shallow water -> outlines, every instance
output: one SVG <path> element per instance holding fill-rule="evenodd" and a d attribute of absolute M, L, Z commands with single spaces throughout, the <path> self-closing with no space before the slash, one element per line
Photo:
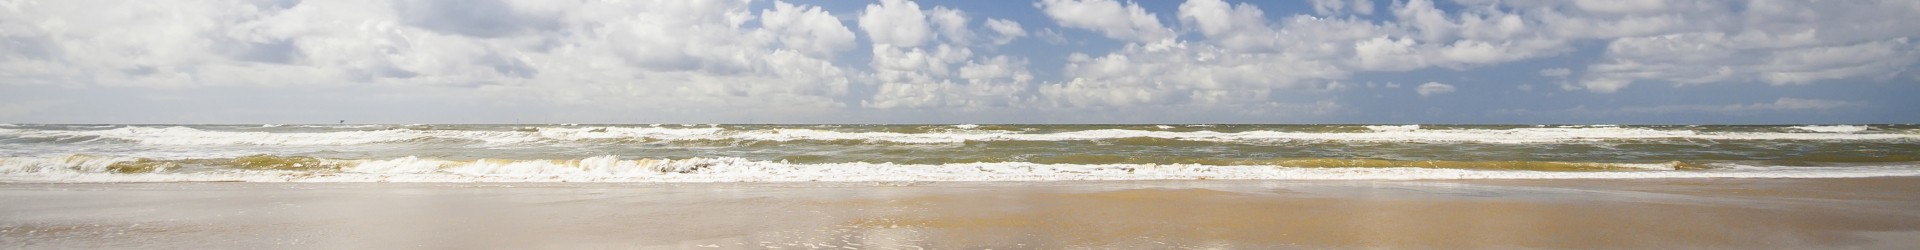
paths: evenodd
<path fill-rule="evenodd" d="M 1910 125 L 1320 125 L 842 125 L 747 125 L 685 124 L 589 125 L 29 125 L 0 124 L 0 180 L 21 182 L 232 181 L 481 181 L 697 182 L 728 181 L 918 181 L 1210 179 L 1442 179 L 1770 177 L 1851 177 L 1920 175 L 1920 126 Z"/>

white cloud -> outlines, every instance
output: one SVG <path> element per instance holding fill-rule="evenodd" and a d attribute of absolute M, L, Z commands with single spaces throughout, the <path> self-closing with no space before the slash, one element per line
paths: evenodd
<path fill-rule="evenodd" d="M 1550 68 L 1546 69 L 1539 70 L 1539 75 L 1549 77 L 1559 78 L 1563 78 L 1571 75 L 1572 71 L 1567 68 Z"/>
<path fill-rule="evenodd" d="M 1869 80 L 1913 80 L 1920 47 L 1913 40 L 1920 31 L 1920 5 L 1907 1 L 1555 1 L 1455 0 L 1446 8 L 1428 0 L 1394 1 L 1373 18 L 1374 0 L 1315 0 L 1312 13 L 1269 16 L 1259 8 L 1272 3 L 1193 0 L 1156 13 L 1135 2 L 1107 0 L 1043 0 L 1033 5 L 1054 24 L 1015 22 L 1029 17 L 1001 16 L 900 0 L 889 0 L 832 13 L 820 7 L 775 1 L 771 5 L 737 1 L 577 2 L 516 0 L 478 1 L 429 0 L 402 2 L 344 0 L 291 2 L 202 1 L 181 3 L 52 1 L 7 3 L 0 17 L 0 86 L 37 84 L 151 88 L 330 86 L 377 86 L 516 104 L 694 113 L 741 108 L 835 110 L 849 104 L 870 108 L 963 109 L 1054 107 L 1269 107 L 1326 102 L 1324 93 L 1352 89 L 1338 83 L 1360 73 L 1432 69 L 1461 70 L 1567 55 L 1584 64 L 1544 69 L 1537 73 L 1554 80 L 1538 87 L 1608 93 L 1649 84 L 1688 86 L 1709 84 L 1802 85 Z M 1002 47 L 1028 35 L 1072 53 L 1062 65 L 1033 65 L 1048 61 L 998 54 Z M 1451 85 L 1435 83 L 1414 86 L 1423 97 L 1448 93 Z M 1061 29 L 1083 29 L 1121 43 L 1066 36 Z M 870 54 L 870 61 L 836 62 Z M 1566 52 L 1593 48 L 1600 54 Z"/>
<path fill-rule="evenodd" d="M 1415 48 L 1416 41 L 1407 38 L 1393 39 L 1385 37 L 1377 37 L 1377 38 L 1361 41 L 1354 44 L 1355 58 L 1359 69 L 1369 70 L 1401 71 L 1422 68 L 1428 65 L 1424 57 L 1420 56 Z"/>
<path fill-rule="evenodd" d="M 1337 16 L 1350 13 L 1364 15 L 1369 15 L 1373 13 L 1374 7 L 1372 0 L 1312 0 L 1310 2 L 1316 14 L 1322 16 Z"/>
<path fill-rule="evenodd" d="M 1391 11 L 1402 25 L 1412 27 L 1423 40 L 1434 41 L 1447 40 L 1455 33 L 1460 25 L 1447 18 L 1447 13 L 1436 8 L 1433 2 L 1429 0 L 1413 0 L 1405 2 L 1395 2 Z"/>
<path fill-rule="evenodd" d="M 211 85 L 254 85 L 323 84 L 351 77 L 342 69 L 322 69 L 288 65 L 312 56 L 289 49 L 291 41 L 259 35 L 250 27 L 287 11 L 283 6 L 254 6 L 236 3 L 216 2 L 173 3 L 133 2 L 110 4 L 72 1 L 52 2 L 13 2 L 0 9 L 0 35 L 10 42 L 0 52 L 0 77 L 7 77 L 6 84 L 94 84 L 160 87 L 185 87 Z M 276 76 L 303 76 L 286 78 Z"/>
<path fill-rule="evenodd" d="M 1805 84 L 1829 80 L 1856 78 L 1875 79 L 1889 79 L 1911 67 L 1920 57 L 1920 50 L 1905 37 L 1848 44 L 1783 48 L 1753 48 L 1759 44 L 1735 41 L 1719 33 L 1688 33 L 1653 37 L 1627 38 L 1614 41 L 1608 48 L 1609 61 L 1589 65 L 1584 82 L 1588 85 L 1600 85 L 1606 88 L 1588 88 L 1597 92 L 1611 92 L 1639 80 L 1658 80 L 1684 85 L 1748 81 L 1764 82 L 1775 85 Z"/>
<path fill-rule="evenodd" d="M 1178 18 L 1197 27 L 1210 41 L 1231 49 L 1246 51 L 1262 50 L 1276 45 L 1274 30 L 1269 26 L 1263 12 L 1251 4 L 1243 3 L 1233 6 L 1219 0 L 1195 0 L 1186 2 L 1179 6 Z"/>
<path fill-rule="evenodd" d="M 1352 12 L 1357 13 L 1363 15 L 1369 15 L 1373 14 L 1374 10 L 1374 5 L 1373 0 L 1352 0 Z"/>
<path fill-rule="evenodd" d="M 1750 82 L 1762 82 L 1774 85 L 1805 84 L 1844 79 L 1886 80 L 1906 72 L 1920 56 L 1920 48 L 1908 42 L 1920 29 L 1908 24 L 1920 21 L 1920 16 L 1899 14 L 1920 11 L 1920 7 L 1897 1 L 1857 1 L 1817 3 L 1797 1 L 1762 1 L 1739 6 L 1723 2 L 1680 2 L 1652 1 L 1609 3 L 1604 6 L 1582 3 L 1582 9 L 1611 13 L 1636 13 L 1649 23 L 1656 17 L 1675 19 L 1659 23 L 1689 23 L 1642 32 L 1595 32 L 1614 35 L 1601 59 L 1588 67 L 1581 81 L 1589 91 L 1609 93 L 1641 81 L 1667 82 L 1680 85 Z M 1619 23 L 1629 22 L 1632 18 L 1622 18 Z"/>
<path fill-rule="evenodd" d="M 1232 4 L 1216 0 L 1193 0 L 1178 6 L 1178 20 L 1207 39 L 1132 43 L 1108 54 L 1070 57 L 1066 70 L 1068 80 L 1041 87 L 1041 99 L 1070 96 L 1067 101 L 1050 102 L 1056 105 L 1165 105 L 1186 103 L 1232 105 L 1270 101 L 1270 91 L 1309 90 L 1347 77 L 1357 71 L 1406 71 L 1437 66 L 1458 69 L 1515 61 L 1568 51 L 1567 42 L 1534 30 L 1519 15 L 1490 8 L 1452 15 L 1435 8 L 1431 2 L 1417 1 L 1393 5 L 1400 22 L 1376 23 L 1360 18 L 1327 18 L 1305 15 L 1290 16 L 1275 23 L 1251 3 Z M 1138 13 L 1142 16 L 1155 16 L 1151 13 Z M 1074 26 L 1062 20 L 1062 26 Z M 1069 93 L 1068 89 L 1086 92 Z"/>
<path fill-rule="evenodd" d="M 951 66 L 974 56 L 969 48 L 941 44 L 931 51 L 916 47 L 894 47 L 886 45 L 875 45 L 873 49 L 874 56 L 872 62 L 878 80 L 882 82 L 931 82 L 938 78 L 943 78 L 951 75 Z"/>
<path fill-rule="evenodd" d="M 986 22 L 987 27 L 997 35 L 993 39 L 994 45 L 1004 45 L 1010 43 L 1014 40 L 1028 35 L 1024 28 L 1017 22 L 1003 19 L 993 18 L 989 18 Z"/>
<path fill-rule="evenodd" d="M 1043 85 L 1039 88 L 1039 94 L 1048 98 L 1046 100 L 1056 107 L 1116 106 L 1131 106 L 1155 102 L 1156 96 L 1155 90 L 1148 89 L 1135 86 L 1118 86 L 1113 82 L 1088 80 L 1084 78 L 1078 78 L 1064 83 Z"/>
<path fill-rule="evenodd" d="M 1050 44 L 1056 45 L 1060 45 L 1065 44 L 1068 42 L 1067 38 L 1060 32 L 1056 30 L 1049 28 L 1043 28 L 1041 31 L 1037 32 L 1035 36 L 1046 42 Z"/>
<path fill-rule="evenodd" d="M 54 84 L 144 87 L 190 87 L 242 85 L 303 86 L 397 86 L 422 89 L 445 88 L 422 93 L 453 93 L 467 98 L 534 105 L 579 105 L 602 109 L 645 108 L 664 112 L 712 109 L 762 108 L 788 110 L 842 107 L 834 98 L 845 95 L 850 73 L 827 59 L 853 47 L 852 33 L 826 10 L 778 2 L 757 14 L 742 1 L 586 2 L 510 1 L 457 3 L 472 5 L 469 9 L 434 7 L 449 2 L 388 2 L 330 1 L 240 3 L 211 1 L 187 3 L 124 2 L 112 4 L 72 1 L 25 3 L 0 9 L 0 35 L 37 43 L 0 52 L 23 56 L 0 56 L 0 76 L 8 84 Z M 485 20 L 492 17 L 510 21 L 503 24 Z"/>
<path fill-rule="evenodd" d="M 1209 44 L 1191 44 L 1169 41 L 1148 44 L 1133 44 L 1108 55 L 1097 57 L 1080 54 L 1069 56 L 1065 72 L 1072 79 L 1062 83 L 1044 84 L 1040 87 L 1042 97 L 1059 98 L 1050 103 L 1057 106 L 1105 106 L 1164 105 L 1194 103 L 1227 105 L 1269 102 L 1268 93 L 1274 89 L 1315 87 L 1316 79 L 1343 79 L 1346 73 L 1325 62 L 1267 54 L 1244 54 Z"/>
<path fill-rule="evenodd" d="M 1737 115 L 1764 112 L 1797 111 L 1828 110 L 1847 107 L 1864 105 L 1864 103 L 1843 101 L 1816 99 L 1806 99 L 1783 97 L 1772 102 L 1762 103 L 1718 105 L 1669 105 L 1655 106 L 1623 107 L 1613 112 L 1625 114 L 1659 114 L 1682 113 L 1704 113 Z"/>
<path fill-rule="evenodd" d="M 875 44 L 880 44 L 907 47 L 918 46 L 931 39 L 932 34 L 928 25 L 926 15 L 922 13 L 918 4 L 912 1 L 898 0 L 883 0 L 879 3 L 868 5 L 865 10 L 859 18 L 859 24 L 862 30 L 866 32 L 870 40 Z"/>
<path fill-rule="evenodd" d="M 1181 99 L 1162 97 L 1199 88 L 1138 83 L 1168 74 L 1148 68 L 1202 69 L 1227 66 L 1214 58 L 1198 57 L 1183 61 L 1137 53 L 1154 44 L 1179 44 L 1173 50 L 1219 50 L 1245 58 L 1293 59 L 1339 62 L 1334 67 L 1314 70 L 1331 74 L 1277 74 L 1245 80 L 1267 83 L 1242 87 L 1285 87 L 1301 81 L 1338 80 L 1353 72 L 1414 70 L 1435 67 L 1464 69 L 1556 55 L 1574 50 L 1574 41 L 1597 40 L 1608 43 L 1606 54 L 1575 77 L 1573 69 L 1558 68 L 1540 72 L 1545 76 L 1565 79 L 1562 89 L 1614 93 L 1642 80 L 1659 80 L 1682 85 L 1735 82 L 1763 82 L 1776 85 L 1813 83 L 1844 79 L 1894 79 L 1920 59 L 1920 49 L 1909 41 L 1920 27 L 1895 24 L 1920 22 L 1915 16 L 1896 13 L 1916 11 L 1915 5 L 1888 1 L 1849 2 L 1830 6 L 1799 2 L 1755 2 L 1743 10 L 1732 3 L 1715 1 L 1460 1 L 1466 7 L 1452 12 L 1441 10 L 1433 1 L 1419 0 L 1392 3 L 1393 20 L 1377 23 L 1356 19 L 1295 16 L 1272 22 L 1251 4 L 1231 4 L 1216 0 L 1193 0 L 1179 6 L 1178 20 L 1207 39 L 1159 43 L 1133 38 L 1133 46 L 1096 58 L 1132 59 L 1100 61 L 1108 67 L 1131 70 L 1083 80 L 1136 82 L 1079 86 L 1138 87 L 1160 100 Z M 1155 25 L 1120 25 L 1121 14 L 1109 14 L 1100 25 L 1049 13 L 1064 26 L 1103 30 Z M 1312 2 L 1318 15 L 1337 15 L 1370 3 L 1325 0 Z M 1811 25 L 1786 20 L 1796 16 L 1820 20 Z M 1115 2 L 1098 2 L 1113 10 L 1123 9 Z M 1117 62 L 1155 65 L 1113 66 Z M 1089 72 L 1067 71 L 1072 78 Z M 1069 62 L 1070 68 L 1092 61 Z M 1189 76 L 1207 80 L 1205 72 Z M 1131 16 L 1154 16 L 1149 11 Z"/>
<path fill-rule="evenodd" d="M 1279 34 L 1258 9 L 1246 4 L 1231 6 L 1221 1 L 1191 1 L 1181 5 L 1177 18 L 1194 27 L 1209 39 L 1200 41 L 1163 40 L 1141 43 L 1130 43 L 1119 50 L 1098 56 L 1083 54 L 1070 55 L 1065 70 L 1066 80 L 1041 84 L 1038 90 L 1039 102 L 1058 107 L 1176 106 L 1214 107 L 1255 106 L 1284 101 L 1272 98 L 1273 91 L 1289 89 L 1314 89 L 1346 77 L 1349 72 L 1336 65 L 1337 61 L 1315 56 L 1301 56 L 1285 50 L 1289 45 L 1310 43 L 1311 39 L 1326 39 L 1325 34 L 1274 37 Z M 1157 16 L 1152 13 L 1135 13 L 1139 16 Z M 1354 29 L 1328 28 L 1332 30 L 1350 31 Z"/>
<path fill-rule="evenodd" d="M 871 79 L 875 81 L 876 92 L 871 98 L 860 102 L 863 107 L 885 109 L 910 109 L 943 108 L 970 110 L 1005 107 L 1025 104 L 1027 87 L 1033 79 L 1028 63 L 1024 58 L 1001 56 L 977 56 L 969 46 L 971 33 L 966 13 L 942 6 L 935 6 L 925 14 L 912 3 L 893 7 L 877 7 L 884 4 L 868 6 L 869 10 L 881 8 L 896 16 L 925 16 L 932 20 L 944 42 L 937 42 L 928 47 L 879 43 L 873 44 L 872 71 Z M 1011 40 L 1012 34 L 1025 35 L 1017 23 L 996 19 L 989 19 L 987 28 L 999 34 L 998 39 Z M 893 29 L 912 29 L 900 23 L 885 23 Z M 870 37 L 884 35 L 869 33 Z M 997 44 L 1006 43 L 996 39 Z"/>
<path fill-rule="evenodd" d="M 1125 4 L 1112 0 L 1042 0 L 1034 5 L 1063 27 L 1086 29 L 1096 31 L 1110 38 L 1135 42 L 1152 42 L 1174 37 L 1174 32 L 1162 25 L 1155 14 L 1149 13 L 1133 1 Z"/>
<path fill-rule="evenodd" d="M 1455 87 L 1451 85 L 1435 82 L 1428 82 L 1417 86 L 1416 91 L 1420 96 L 1428 96 L 1451 93 L 1456 91 Z"/>
<path fill-rule="evenodd" d="M 1619 13 L 1634 13 L 1656 11 L 1666 8 L 1666 0 L 1577 0 L 1573 1 L 1576 6 L 1583 10 L 1598 12 Z"/>
<path fill-rule="evenodd" d="M 1032 75 L 1027 72 L 1027 62 L 1021 59 L 1004 56 L 998 56 L 977 62 L 970 61 L 959 67 L 953 78 L 940 79 L 936 82 L 932 79 L 924 79 L 888 82 L 881 84 L 872 100 L 863 102 L 863 106 L 875 108 L 956 108 L 962 110 L 976 110 L 999 107 L 1009 107 L 1023 104 L 1024 85 L 1032 80 Z M 954 78 L 961 79 L 955 83 Z"/>
<path fill-rule="evenodd" d="M 969 19 L 963 11 L 944 7 L 945 6 L 937 6 L 930 11 L 927 17 L 932 20 L 940 33 L 941 37 L 950 43 L 963 46 L 969 44 L 972 34 L 968 27 Z"/>
<path fill-rule="evenodd" d="M 1488 113 L 1502 115 L 1582 117 L 1625 117 L 1655 115 L 1706 115 L 1729 116 L 1774 115 L 1780 114 L 1821 112 L 1868 106 L 1866 102 L 1782 97 L 1770 102 L 1727 104 L 1685 104 L 1638 106 L 1629 106 L 1613 108 L 1592 108 L 1585 106 L 1556 110 L 1538 111 L 1523 109 L 1507 109 L 1495 110 Z"/>
<path fill-rule="evenodd" d="M 769 31 L 779 35 L 779 41 L 788 48 L 795 48 L 816 57 L 827 57 L 837 52 L 846 50 L 854 47 L 854 34 L 836 19 L 818 7 L 801 7 L 781 1 L 775 3 L 775 8 L 761 11 L 760 25 Z"/>

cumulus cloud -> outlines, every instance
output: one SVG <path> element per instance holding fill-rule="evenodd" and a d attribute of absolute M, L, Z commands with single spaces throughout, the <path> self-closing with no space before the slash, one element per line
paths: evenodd
<path fill-rule="evenodd" d="M 1049 28 L 1044 28 L 1034 34 L 1036 37 L 1050 44 L 1057 45 L 1067 44 L 1068 40 L 1060 31 Z"/>
<path fill-rule="evenodd" d="M 1191 0 L 1179 5 L 1176 21 L 1205 39 L 1165 41 L 1126 38 L 1129 31 L 1158 26 L 1136 21 L 1158 15 L 1151 12 L 1125 12 L 1130 5 L 1108 1 L 1049 1 L 1038 5 L 1063 26 L 1092 30 L 1131 43 L 1119 50 L 1069 59 L 1066 79 L 1043 87 L 1043 96 L 1061 96 L 1055 104 L 1139 105 L 1228 100 L 1261 100 L 1260 92 L 1312 87 L 1314 82 L 1336 81 L 1360 72 L 1417 70 L 1436 67 L 1459 70 L 1559 55 L 1574 50 L 1577 41 L 1599 41 L 1607 45 L 1601 59 L 1579 70 L 1556 68 L 1541 71 L 1540 75 L 1562 79 L 1561 88 L 1611 94 L 1646 79 L 1682 85 L 1721 83 L 1760 82 L 1776 85 L 1808 84 L 1848 79 L 1893 79 L 1906 73 L 1920 57 L 1911 39 L 1920 29 L 1903 23 L 1920 22 L 1911 14 L 1917 6 L 1896 1 L 1866 1 L 1826 6 L 1816 3 L 1768 1 L 1745 5 L 1715 1 L 1458 1 L 1463 7 L 1445 11 L 1434 1 L 1414 0 L 1390 4 L 1390 20 L 1379 22 L 1341 16 L 1372 4 L 1366 1 L 1313 1 L 1315 14 L 1270 18 L 1250 3 L 1231 4 L 1220 0 Z M 1267 69 L 1264 75 L 1233 74 L 1246 69 Z M 1217 90 L 1244 94 L 1216 96 Z M 1106 101 L 1088 101 L 1109 94 Z M 1097 8 L 1105 11 L 1066 11 Z M 1810 18 L 1811 24 L 1793 21 Z"/>
<path fill-rule="evenodd" d="M 1430 96 L 1455 92 L 1456 88 L 1452 85 L 1435 82 L 1428 82 L 1417 86 L 1416 91 L 1420 96 Z"/>
<path fill-rule="evenodd" d="M 860 27 L 874 44 L 898 46 L 918 46 L 930 39 L 932 35 L 931 30 L 927 23 L 927 18 L 917 3 L 911 1 L 897 0 L 883 0 L 876 4 L 869 4 L 858 19 Z"/>
<path fill-rule="evenodd" d="M 816 6 L 799 6 L 784 2 L 775 2 L 775 8 L 761 11 L 760 26 L 777 35 L 780 42 L 787 47 L 795 49 L 816 57 L 827 57 L 837 52 L 850 49 L 855 46 L 853 33 L 825 11 Z"/>
<path fill-rule="evenodd" d="M 1231 108 L 1342 107 L 1329 93 L 1344 91 L 1405 91 L 1342 86 L 1355 75 L 1435 69 L 1469 71 L 1518 62 L 1577 63 L 1538 70 L 1563 89 L 1605 94 L 1648 85 L 1752 84 L 1756 87 L 1916 79 L 1913 69 L 1919 60 L 1920 4 L 1896 0 L 1824 2 L 1794 1 L 1532 1 L 1480 0 L 1430 1 L 1314 0 L 1311 13 L 1271 14 L 1260 8 L 1272 3 L 1189 0 L 1168 9 L 1152 9 L 1130 0 L 1041 0 L 1032 5 L 1042 17 L 1003 16 L 903 0 L 886 0 L 845 10 L 785 2 L 711 1 L 579 2 L 510 0 L 448 1 L 233 1 L 177 2 L 16 1 L 0 9 L 0 86 L 77 86 L 167 89 L 219 87 L 367 87 L 447 94 L 502 103 L 694 113 L 704 110 L 993 109 L 1164 107 Z M 1859 103 L 1784 98 L 1773 103 L 1618 110 L 1613 112 L 1660 113 L 1646 110 L 1812 110 L 1792 107 L 1851 105 Z M 1000 51 L 1061 51 L 1066 60 L 1032 60 Z M 1435 82 L 1410 86 L 1423 97 L 1453 92 L 1452 85 Z M 1045 43 L 1014 43 L 1029 36 Z M 1537 60 L 1565 56 L 1576 60 Z"/>
<path fill-rule="evenodd" d="M 993 39 L 994 45 L 1004 45 L 1010 43 L 1014 40 L 1028 35 L 1024 28 L 1017 22 L 1003 19 L 993 18 L 989 18 L 986 23 L 987 27 L 997 35 Z"/>
<path fill-rule="evenodd" d="M 663 110 L 744 107 L 789 109 L 837 107 L 852 74 L 829 60 L 833 54 L 854 48 L 852 33 L 828 12 L 815 7 L 779 2 L 757 13 L 742 1 L 658 2 L 440 1 L 411 1 L 398 4 L 376 1 L 240 2 L 212 1 L 185 3 L 126 2 L 111 4 L 69 1 L 23 3 L 0 11 L 0 36 L 32 42 L 0 52 L 0 76 L 9 84 L 44 84 L 176 88 L 208 86 L 333 86 L 366 84 L 465 89 L 467 97 L 538 103 L 650 108 Z"/>
<path fill-rule="evenodd" d="M 1247 4 L 1231 5 L 1218 1 L 1189 1 L 1181 5 L 1176 16 L 1184 23 L 1190 24 L 1209 39 L 1202 41 L 1187 41 L 1167 39 L 1144 43 L 1130 43 L 1118 50 L 1103 55 L 1075 54 L 1069 56 L 1065 67 L 1066 79 L 1040 85 L 1038 93 L 1044 103 L 1060 107 L 1095 107 L 1157 105 L 1252 105 L 1275 102 L 1270 93 L 1276 89 L 1317 86 L 1332 83 L 1318 80 L 1344 78 L 1348 72 L 1329 61 L 1290 55 L 1281 50 L 1286 44 L 1269 36 L 1279 34 L 1256 7 Z M 1152 13 L 1139 13 L 1139 16 L 1158 16 Z"/>
<path fill-rule="evenodd" d="M 1810 99 L 1786 97 L 1781 97 L 1769 102 L 1722 104 L 1686 104 L 1627 106 L 1614 108 L 1592 108 L 1581 106 L 1567 109 L 1546 111 L 1537 111 L 1521 109 L 1513 109 L 1497 110 L 1489 113 L 1501 115 L 1542 116 L 1610 117 L 1657 115 L 1699 115 L 1744 116 L 1768 114 L 1801 113 L 1820 111 L 1829 111 L 1867 106 L 1866 102 L 1819 99 Z"/>
<path fill-rule="evenodd" d="M 911 109 L 942 108 L 967 110 L 1009 107 L 1025 103 L 1026 87 L 1033 79 L 1028 63 L 1024 58 L 1004 56 L 979 56 L 969 46 L 973 27 L 967 24 L 971 18 L 964 12 L 940 6 L 923 11 L 914 3 L 883 2 L 867 6 L 869 11 L 861 17 L 863 26 L 867 24 L 866 20 L 880 20 L 874 24 L 889 28 L 868 30 L 870 36 L 885 36 L 894 30 L 917 29 L 899 26 L 915 23 L 938 30 L 942 39 L 926 47 L 911 42 L 902 44 L 874 42 L 871 64 L 873 71 L 871 77 L 875 82 L 875 95 L 860 102 L 862 107 L 888 109 Z M 995 44 L 1003 44 L 1024 33 L 1016 22 L 989 18 L 986 28 L 997 33 Z M 917 17 L 931 20 L 930 24 L 924 20 L 897 20 L 896 17 Z"/>
<path fill-rule="evenodd" d="M 970 43 L 970 38 L 972 34 L 968 27 L 969 19 L 963 11 L 940 6 L 932 9 L 927 16 L 933 23 L 940 33 L 941 37 L 953 44 L 962 45 L 966 45 Z"/>
<path fill-rule="evenodd" d="M 1123 3 L 1113 0 L 1042 0 L 1034 5 L 1063 27 L 1087 29 L 1098 32 L 1110 38 L 1136 42 L 1151 42 L 1171 38 L 1175 35 L 1172 30 L 1164 27 L 1156 15 L 1148 12 L 1136 3 L 1130 2 Z"/>
<path fill-rule="evenodd" d="M 1571 75 L 1572 71 L 1567 68 L 1550 68 L 1546 69 L 1539 70 L 1539 75 L 1549 77 L 1559 78 L 1563 78 Z"/>
<path fill-rule="evenodd" d="M 1716 105 L 1674 105 L 1623 107 L 1614 112 L 1628 114 L 1652 114 L 1693 113 L 1728 114 L 1736 115 L 1763 112 L 1795 111 L 1830 110 L 1832 109 L 1864 105 L 1858 102 L 1816 99 L 1807 99 L 1783 97 L 1771 102 L 1740 104 Z"/>
<path fill-rule="evenodd" d="M 936 81 L 916 80 L 882 83 L 872 100 L 862 102 L 864 106 L 876 108 L 954 108 L 962 110 L 977 110 L 991 108 L 1007 107 L 1021 103 L 1024 90 L 1023 85 L 1032 80 L 1032 75 L 1026 71 L 1027 62 L 1021 59 L 1004 56 L 998 56 L 978 62 L 967 62 L 955 72 L 959 81 L 950 78 Z"/>
<path fill-rule="evenodd" d="M 1496 9 L 1471 11 L 1454 15 L 1439 10 L 1429 1 L 1413 1 L 1394 5 L 1394 13 L 1400 22 L 1377 23 L 1361 18 L 1294 15 L 1274 20 L 1250 3 L 1231 4 L 1217 0 L 1192 0 L 1178 6 L 1177 21 L 1206 38 L 1192 40 L 1134 41 L 1121 49 L 1106 54 L 1068 57 L 1067 79 L 1041 87 L 1041 95 L 1056 105 L 1090 105 L 1245 104 L 1273 101 L 1269 92 L 1319 89 L 1360 71 L 1402 71 L 1433 67 L 1463 69 L 1549 55 L 1567 50 L 1565 42 L 1531 29 L 1517 15 Z M 1063 26 L 1099 30 L 1120 25 L 1080 25 L 1068 20 L 1059 20 Z M 1134 16 L 1158 16 L 1149 12 Z"/>
<path fill-rule="evenodd" d="M 1350 13 L 1362 15 L 1368 15 L 1372 14 L 1374 5 L 1372 0 L 1312 0 L 1310 2 L 1315 13 L 1322 16 L 1336 16 Z"/>
<path fill-rule="evenodd" d="M 1920 29 L 1908 23 L 1920 22 L 1920 17 L 1902 14 L 1920 11 L 1920 6 L 1900 1 L 1861 1 L 1818 3 L 1798 1 L 1765 1 L 1738 5 L 1728 2 L 1652 2 L 1580 3 L 1582 10 L 1628 16 L 1617 23 L 1627 23 L 1639 16 L 1642 23 L 1684 23 L 1688 25 L 1652 25 L 1660 28 L 1634 32 L 1598 32 L 1612 35 L 1601 61 L 1588 65 L 1580 83 L 1590 91 L 1608 93 L 1644 81 L 1689 85 L 1723 83 L 1758 82 L 1774 85 L 1804 84 L 1844 79 L 1887 80 L 1906 72 L 1920 56 L 1920 48 L 1909 42 Z M 1593 30 L 1605 30 L 1604 26 L 1568 25 Z"/>

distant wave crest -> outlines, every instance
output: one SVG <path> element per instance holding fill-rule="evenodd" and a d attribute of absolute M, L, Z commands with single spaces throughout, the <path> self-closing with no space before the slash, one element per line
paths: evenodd
<path fill-rule="evenodd" d="M 1044 164 L 1021 162 L 931 164 L 851 163 L 797 164 L 778 161 L 760 161 L 737 158 L 627 159 L 611 156 L 555 160 L 450 160 L 410 157 L 379 160 L 338 160 L 293 156 L 256 156 L 222 159 L 157 160 L 139 158 L 75 155 L 60 157 L 0 157 L 0 182 L 151 182 L 174 181 L 325 182 L 785 182 L 816 181 L 856 182 L 873 181 L 1036 181 L 1087 180 L 1242 179 L 1277 180 L 1406 180 L 1429 179 L 1616 179 L 1639 178 L 1836 178 L 1890 176 L 1920 176 L 1920 165 L 1878 165 L 1843 167 L 1800 167 L 1731 165 L 1703 168 L 1676 163 L 1655 164 L 1468 162 L 1429 162 L 1433 167 L 1419 167 L 1420 162 L 1400 162 L 1310 159 L 1266 165 L 1137 164 Z M 1550 171 L 1501 169 L 1514 166 L 1527 167 L 1576 168 Z M 219 168 L 192 170 L 183 167 L 208 164 Z M 1462 167 L 1475 164 L 1487 166 L 1475 169 Z M 1624 170 L 1595 171 L 1589 167 Z"/>
<path fill-rule="evenodd" d="M 1418 125 L 1366 126 L 1367 130 L 1318 132 L 1261 130 L 1236 132 L 1196 131 L 1171 131 L 1163 129 L 1095 129 L 1049 132 L 1032 132 L 1016 130 L 988 130 L 985 126 L 973 125 L 954 128 L 911 132 L 860 131 L 799 128 L 733 129 L 718 127 L 634 127 L 604 126 L 527 127 L 513 130 L 443 130 L 402 128 L 315 132 L 219 131 L 176 126 L 164 127 L 145 127 L 133 126 L 99 130 L 47 130 L 0 128 L 0 138 L 100 138 L 154 145 L 348 145 L 445 141 L 479 142 L 489 145 L 618 140 L 645 141 L 738 140 L 749 141 L 857 141 L 914 144 L 948 144 L 972 141 L 1080 141 L 1146 138 L 1210 142 L 1245 143 L 1299 141 L 1416 142 L 1527 143 L 1662 139 L 1755 140 L 1905 140 L 1920 139 L 1920 134 L 1904 133 L 1870 133 L 1867 126 L 1800 126 L 1791 128 L 1815 133 L 1787 132 L 1700 132 L 1695 130 L 1600 126 L 1590 127 L 1543 127 L 1496 129 L 1423 129 Z"/>

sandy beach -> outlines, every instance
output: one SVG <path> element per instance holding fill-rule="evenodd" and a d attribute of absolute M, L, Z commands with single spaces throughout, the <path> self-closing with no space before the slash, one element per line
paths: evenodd
<path fill-rule="evenodd" d="M 660 248 L 908 249 L 1209 248 L 1524 248 L 1909 249 L 1920 245 L 1920 194 L 1920 178 L 1861 178 L 1853 179 L 1684 179 L 1424 181 L 1197 181 L 626 184 L 181 183 L 96 184 L 0 184 L 0 246 L 11 248 Z"/>

